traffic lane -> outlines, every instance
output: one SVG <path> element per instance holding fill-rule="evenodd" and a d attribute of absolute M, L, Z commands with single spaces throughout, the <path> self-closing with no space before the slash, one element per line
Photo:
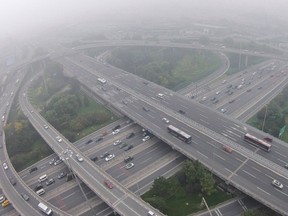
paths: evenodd
<path fill-rule="evenodd" d="M 151 153 L 144 155 L 138 157 L 140 158 L 135 160 L 133 160 L 134 165 L 135 166 L 130 169 L 125 169 L 125 166 L 123 161 L 122 166 L 120 165 L 119 169 L 115 171 L 119 171 L 111 173 L 107 171 L 107 173 L 111 174 L 114 178 L 120 182 L 122 181 L 131 175 L 138 173 L 136 172 L 141 172 L 141 170 L 158 161 L 163 157 L 170 152 L 171 152 L 171 148 L 166 145 L 166 148 L 160 149 L 159 147 L 155 147 Z M 143 159 L 140 161 L 139 159 Z M 150 162 L 154 161 L 153 162 L 153 163 Z"/>
<path fill-rule="evenodd" d="M 106 203 L 103 202 L 101 203 L 92 209 L 95 209 L 93 210 L 92 210 L 88 208 L 87 208 L 85 212 L 81 213 L 80 216 L 90 216 L 94 214 L 95 214 L 96 211 L 97 215 L 98 216 L 105 216 L 109 215 L 114 212 L 113 211 Z"/>
<path fill-rule="evenodd" d="M 267 174 L 267 170 L 265 173 L 259 169 L 259 172 L 255 167 L 255 163 L 246 163 L 237 173 L 237 175 L 235 175 L 230 179 L 235 182 L 244 181 L 250 182 L 249 185 L 246 185 L 246 190 L 259 194 L 263 195 L 258 197 L 261 198 L 265 197 L 268 202 L 269 200 L 271 204 L 279 206 L 283 205 L 288 202 L 287 185 L 286 187 L 283 181 L 284 186 L 283 190 L 278 189 L 274 187 L 271 183 L 272 182 L 272 178 L 275 177 L 275 179 L 279 179 L 281 177 L 271 171 Z M 288 208 L 285 204 L 285 206 L 287 213 Z"/>
<path fill-rule="evenodd" d="M 142 194 L 141 190 L 142 191 L 147 191 L 147 187 L 149 189 L 151 184 L 153 183 L 155 179 L 156 179 L 160 176 L 170 176 L 171 169 L 172 170 L 176 169 L 180 166 L 182 166 L 182 164 L 187 158 L 179 153 L 179 157 L 178 157 L 175 159 L 170 161 L 167 165 L 160 168 L 161 169 L 157 169 L 151 170 L 151 173 L 136 183 L 130 186 L 129 189 L 131 191 L 137 194 Z"/>
<path fill-rule="evenodd" d="M 139 160 L 143 161 L 144 160 L 146 161 L 145 157 L 150 157 L 151 155 L 149 154 L 154 154 L 158 155 L 159 154 L 164 156 L 165 154 L 166 156 L 168 150 L 165 150 L 166 149 L 171 149 L 168 145 L 161 141 L 156 141 L 156 143 L 150 146 L 146 147 L 138 153 L 134 154 L 134 152 L 127 152 L 127 156 L 131 156 L 134 158 L 132 162 L 135 161 Z M 120 169 L 124 168 L 124 164 L 125 166 L 126 164 L 122 159 L 122 161 L 116 164 L 112 167 L 105 171 L 108 173 L 112 173 L 116 172 Z M 166 153 L 162 154 L 161 153 L 161 149 L 164 149 Z M 145 144 L 145 142 L 141 142 L 142 148 Z"/>
<path fill-rule="evenodd" d="M 232 160 L 230 163 L 226 164 L 227 153 L 223 150 L 223 143 L 220 143 L 216 140 L 214 140 L 208 137 L 204 134 L 204 136 L 199 134 L 199 132 L 195 130 L 190 130 L 189 133 L 192 137 L 192 144 L 184 144 L 187 145 L 191 145 L 191 148 L 193 148 L 202 153 L 205 157 L 210 158 L 217 160 L 217 158 L 220 158 L 222 163 L 226 166 L 230 165 L 230 166 L 234 164 L 235 166 L 229 169 L 233 170 L 232 171 L 236 169 L 245 159 L 245 157 L 244 157 L 239 154 L 235 152 L 232 153 L 237 154 L 237 158 L 236 160 Z M 159 122 L 154 116 L 146 115 L 145 111 L 142 116 L 146 119 L 145 120 L 157 124 L 155 123 Z M 164 124 L 161 132 L 166 134 L 167 137 L 170 136 L 172 140 L 179 141 L 177 138 L 168 133 L 167 128 L 166 130 L 167 125 L 165 124 Z M 184 131 L 188 131 L 189 128 L 183 124 L 181 126 L 176 124 L 175 126 Z M 156 112 L 155 116 L 160 116 Z M 169 120 L 172 122 L 175 120 L 171 119 Z M 186 127 L 187 129 L 183 128 Z"/>

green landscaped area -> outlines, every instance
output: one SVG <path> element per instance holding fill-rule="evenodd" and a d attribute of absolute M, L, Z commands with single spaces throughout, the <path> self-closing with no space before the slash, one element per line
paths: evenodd
<path fill-rule="evenodd" d="M 171 48 L 133 47 L 120 47 L 120 48 L 113 50 L 111 56 L 107 59 L 110 64 L 130 72 L 145 79 L 149 80 L 165 87 L 176 91 L 207 76 L 217 70 L 221 65 L 220 57 L 215 53 L 210 51 L 189 49 Z"/>
<path fill-rule="evenodd" d="M 54 127 L 69 140 L 73 142 L 105 126 L 118 119 L 112 112 L 88 96 L 82 91 L 77 81 L 66 77 L 60 73 L 56 74 L 58 66 L 53 68 L 56 70 L 51 74 L 47 73 L 45 83 L 42 77 L 34 81 L 32 86 L 25 97 L 28 97 L 34 106 L 48 121 Z M 51 149 L 39 135 L 30 123 L 19 107 L 14 105 L 11 111 L 8 124 L 5 127 L 6 143 L 9 156 L 13 165 L 17 171 L 20 171 L 49 155 L 53 153 Z M 53 78 L 56 78 L 55 83 Z"/>
<path fill-rule="evenodd" d="M 288 122 L 288 86 L 283 89 L 283 90 L 280 94 L 275 97 L 271 102 L 264 107 L 255 115 L 250 119 L 246 122 L 250 125 L 260 130 L 262 130 L 267 133 L 273 135 L 274 137 L 278 137 L 281 131 L 282 132 L 284 133 L 281 133 L 280 139 L 288 143 L 288 133 L 287 129 L 283 130 L 287 124 Z"/>

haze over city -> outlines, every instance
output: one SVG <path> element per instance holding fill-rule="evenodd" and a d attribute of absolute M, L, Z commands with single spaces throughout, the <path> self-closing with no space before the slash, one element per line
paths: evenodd
<path fill-rule="evenodd" d="M 0 21 L 1 31 L 0 36 L 20 36 L 22 34 L 29 35 L 29 33 L 46 30 L 52 27 L 58 27 L 62 25 L 68 25 L 91 21 L 105 23 L 105 21 L 119 21 L 123 20 L 127 21 L 136 22 L 147 19 L 160 19 L 177 20 L 183 18 L 194 18 L 206 20 L 220 19 L 235 20 L 250 23 L 269 23 L 275 20 L 275 25 L 280 24 L 287 19 L 287 14 L 286 9 L 288 6 L 288 2 L 284 0 L 244 0 L 240 1 L 232 0 L 162 0 L 152 1 L 130 0 L 111 0 L 103 1 L 85 0 L 81 1 L 61 0 L 31 0 L 29 1 L 15 0 L 9 1 L 1 1 L 0 14 Z"/>

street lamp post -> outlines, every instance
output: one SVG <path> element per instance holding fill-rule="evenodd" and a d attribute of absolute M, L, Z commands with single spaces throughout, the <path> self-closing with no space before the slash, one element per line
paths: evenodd
<path fill-rule="evenodd" d="M 262 132 L 264 129 L 265 124 L 267 113 L 267 105 L 265 105 L 265 112 L 262 126 Z"/>
<path fill-rule="evenodd" d="M 63 156 L 64 154 L 64 158 L 67 162 L 67 165 L 70 172 L 75 179 L 77 184 L 79 187 L 88 205 L 92 211 L 92 214 L 96 216 L 96 212 L 95 212 L 93 207 L 92 206 L 85 193 L 81 185 L 77 176 L 77 175 L 74 174 L 71 164 L 69 159 L 73 156 L 73 151 L 68 149 L 67 149 L 62 152 Z"/>

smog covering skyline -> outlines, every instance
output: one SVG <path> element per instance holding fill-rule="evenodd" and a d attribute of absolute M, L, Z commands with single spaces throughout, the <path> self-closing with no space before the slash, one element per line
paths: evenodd
<path fill-rule="evenodd" d="M 80 1 L 62 0 L 30 0 L 28 1 L 14 0 L 3 1 L 0 8 L 0 24 L 1 28 L 0 37 L 7 36 L 11 36 L 16 37 L 22 34 L 28 35 L 35 32 L 47 30 L 47 29 L 64 25 L 71 25 L 89 21 L 93 21 L 101 23 L 105 22 L 126 20 L 127 21 L 136 22 L 147 19 L 160 19 L 175 20 L 183 18 L 192 18 L 206 20 L 224 19 L 229 20 L 241 20 L 248 23 L 252 23 L 256 21 L 263 24 L 273 22 L 277 25 L 283 24 L 288 17 L 286 11 L 288 4 L 287 0 L 243 0 L 239 1 L 233 0 L 180 0 L 182 1 L 170 0 L 144 1 L 138 0 L 109 0 L 105 1 L 85 0 Z"/>

